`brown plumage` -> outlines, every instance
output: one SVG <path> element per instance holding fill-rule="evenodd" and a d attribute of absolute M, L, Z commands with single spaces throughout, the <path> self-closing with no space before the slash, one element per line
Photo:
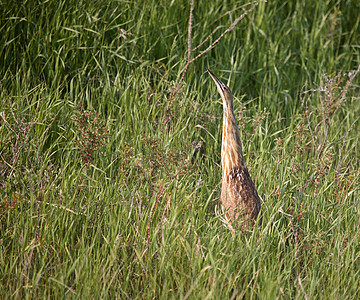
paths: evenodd
<path fill-rule="evenodd" d="M 221 202 L 226 211 L 228 217 L 232 222 L 240 218 L 247 224 L 252 224 L 258 216 L 260 211 L 261 205 L 259 197 L 255 186 L 251 178 L 243 158 L 242 145 L 240 139 L 240 133 L 235 118 L 233 110 L 233 99 L 232 94 L 228 86 L 223 83 L 208 69 L 208 72 L 214 81 L 221 96 L 223 104 L 223 130 L 221 154 L 222 170 L 222 181 Z"/>

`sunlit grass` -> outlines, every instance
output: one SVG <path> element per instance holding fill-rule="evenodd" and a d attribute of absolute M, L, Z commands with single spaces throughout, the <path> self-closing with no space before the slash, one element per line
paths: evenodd
<path fill-rule="evenodd" d="M 209 52 L 191 64 L 177 94 L 173 94 L 186 62 L 189 1 L 92 1 L 88 2 L 54 1 L 0 4 L 0 186 L 0 270 L 1 298 L 179 298 L 243 298 L 359 298 L 360 243 L 359 210 L 359 74 L 352 78 L 349 72 L 355 72 L 360 65 L 359 46 L 359 5 L 357 1 L 337 2 L 323 0 L 319 2 L 272 1 L 262 2 Z M 262 200 L 263 225 L 245 232 L 239 226 L 226 224 L 219 202 L 221 173 L 220 161 L 222 106 L 215 88 L 205 72 L 208 66 L 233 90 L 235 112 L 242 135 L 245 158 Z M 243 11 L 236 10 L 213 23 L 215 19 L 240 6 L 243 2 L 195 2 L 192 37 L 193 45 L 200 43 L 219 25 L 218 35 Z"/>

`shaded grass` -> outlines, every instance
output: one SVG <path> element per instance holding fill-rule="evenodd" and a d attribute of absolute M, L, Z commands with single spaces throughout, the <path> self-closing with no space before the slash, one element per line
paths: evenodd
<path fill-rule="evenodd" d="M 0 69 L 1 79 L 0 167 L 1 201 L 0 272 L 1 298 L 65 297 L 84 298 L 232 298 L 314 298 L 356 298 L 359 294 L 359 194 L 358 97 L 359 73 L 348 86 L 348 74 L 360 65 L 358 48 L 359 30 L 358 3 L 329 1 L 298 3 L 287 1 L 262 3 L 213 49 L 190 66 L 178 94 L 171 96 L 185 62 L 189 4 L 185 1 L 154 1 L 141 5 L 136 2 L 110 1 L 89 2 L 57 1 L 43 2 L 32 1 L 20 4 L 1 3 Z M 235 111 L 242 134 L 247 163 L 263 201 L 263 226 L 244 233 L 237 225 L 232 231 L 224 221 L 219 203 L 221 120 L 222 108 L 214 87 L 203 72 L 208 66 L 224 81 L 228 80 L 235 96 Z M 195 3 L 192 41 L 195 45 L 219 26 L 229 26 L 232 18 L 224 17 L 212 25 L 213 20 L 242 4 L 235 1 L 227 3 Z M 96 138 L 93 128 L 109 130 L 96 147 L 88 146 L 92 160 L 85 160 L 80 146 Z M 77 121 L 90 111 L 98 117 L 89 131 Z"/>

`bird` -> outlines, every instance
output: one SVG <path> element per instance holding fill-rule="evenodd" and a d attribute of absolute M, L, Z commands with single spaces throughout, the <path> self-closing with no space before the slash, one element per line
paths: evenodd
<path fill-rule="evenodd" d="M 208 73 L 215 83 L 218 91 L 222 99 L 223 109 L 222 143 L 221 152 L 222 178 L 221 199 L 221 203 L 225 211 L 227 219 L 231 222 L 240 221 L 244 222 L 245 226 L 254 224 L 259 215 L 261 207 L 260 199 L 254 183 L 251 178 L 247 167 L 245 163 L 240 136 L 240 132 L 238 128 L 233 109 L 233 97 L 230 88 L 217 78 L 211 70 L 207 69 Z"/>

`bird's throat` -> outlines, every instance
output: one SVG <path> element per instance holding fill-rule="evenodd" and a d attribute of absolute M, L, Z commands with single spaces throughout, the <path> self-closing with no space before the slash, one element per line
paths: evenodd
<path fill-rule="evenodd" d="M 228 109 L 224 106 L 223 124 L 222 141 L 222 147 L 221 151 L 223 178 L 226 178 L 230 171 L 235 167 L 240 167 L 244 166 L 244 162 L 243 158 L 242 147 L 240 137 L 240 133 L 232 110 Z"/>

